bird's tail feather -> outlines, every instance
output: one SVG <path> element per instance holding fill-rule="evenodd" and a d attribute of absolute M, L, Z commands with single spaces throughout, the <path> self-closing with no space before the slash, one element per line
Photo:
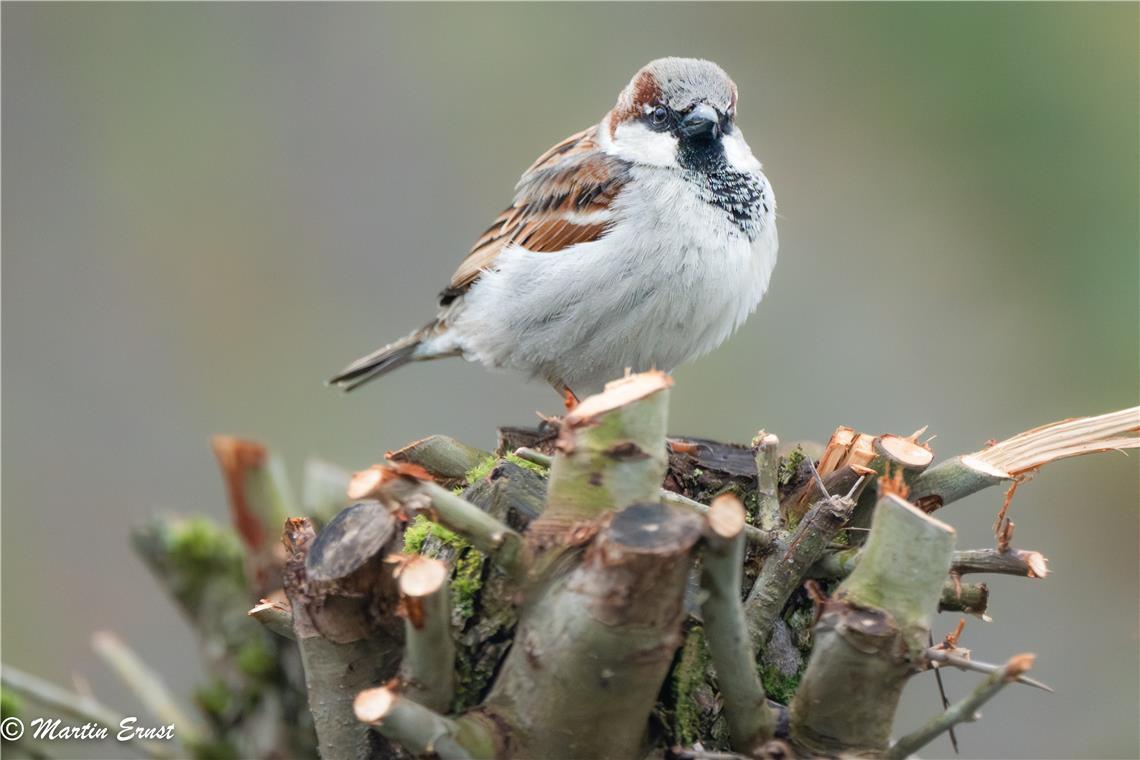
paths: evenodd
<path fill-rule="evenodd" d="M 350 391 L 372 380 L 413 361 L 436 357 L 431 355 L 417 356 L 416 353 L 423 343 L 436 329 L 436 323 L 431 323 L 423 328 L 354 361 L 326 382 L 345 391 Z"/>

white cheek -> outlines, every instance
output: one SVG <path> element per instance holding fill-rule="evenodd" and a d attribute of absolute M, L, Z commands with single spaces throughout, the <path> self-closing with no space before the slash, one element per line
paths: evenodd
<path fill-rule="evenodd" d="M 676 138 L 668 133 L 655 132 L 639 122 L 627 122 L 618 126 L 613 139 L 603 145 L 603 149 L 609 154 L 638 164 L 671 167 L 677 166 L 676 160 L 677 142 Z"/>
<path fill-rule="evenodd" d="M 761 166 L 758 160 L 754 157 L 738 126 L 731 134 L 726 134 L 722 139 L 726 158 L 729 164 L 737 170 L 755 173 L 760 171 Z"/>

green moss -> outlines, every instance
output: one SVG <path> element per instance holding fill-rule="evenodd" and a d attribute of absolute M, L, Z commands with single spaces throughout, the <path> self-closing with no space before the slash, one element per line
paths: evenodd
<path fill-rule="evenodd" d="M 414 521 L 405 529 L 404 540 L 404 551 L 408 553 L 421 553 L 428 539 L 434 537 L 454 550 L 453 570 L 450 585 L 453 608 L 465 619 L 471 617 L 474 613 L 478 594 L 482 584 L 483 555 L 455 533 L 421 515 L 417 515 Z"/>
<path fill-rule="evenodd" d="M 409 553 L 420 553 L 428 537 L 435 537 L 444 543 L 459 548 L 467 546 L 466 542 L 453 532 L 421 515 L 416 515 L 412 524 L 405 529 L 404 540 L 404 552 Z"/>
<path fill-rule="evenodd" d="M 208 716 L 219 717 L 225 716 L 233 701 L 233 696 L 228 686 L 220 680 L 213 680 L 209 684 L 196 688 L 193 694 L 194 703 Z"/>
<path fill-rule="evenodd" d="M 276 670 L 276 657 L 270 646 L 264 637 L 252 638 L 239 649 L 235 658 L 239 670 L 244 674 L 255 679 L 263 679 L 271 676 Z"/>
<path fill-rule="evenodd" d="M 19 695 L 9 689 L 4 688 L 0 688 L 0 719 L 6 719 L 10 717 L 17 717 L 23 712 L 23 700 Z"/>
<path fill-rule="evenodd" d="M 232 532 L 203 517 L 192 517 L 176 523 L 171 533 L 171 551 L 183 561 L 201 565 L 215 562 L 217 558 L 241 553 L 237 539 Z"/>
<path fill-rule="evenodd" d="M 508 453 L 501 459 L 490 455 L 465 473 L 466 484 L 470 486 L 488 477 L 494 469 L 503 461 L 510 462 L 518 466 L 532 471 L 545 477 L 548 473 L 548 469 L 544 466 L 521 458 L 512 453 Z"/>
<path fill-rule="evenodd" d="M 487 477 L 497 464 L 499 459 L 492 455 L 484 459 L 466 472 L 465 478 L 468 485 L 471 485 Z"/>
<path fill-rule="evenodd" d="M 243 597 L 246 585 L 243 567 L 243 551 L 239 540 L 230 527 L 223 527 L 204 517 L 155 519 L 146 526 L 134 532 L 132 540 L 142 556 L 153 566 L 158 574 L 167 579 L 175 596 L 194 617 L 199 611 L 199 607 L 209 599 L 218 597 L 222 589 L 232 590 L 235 595 Z"/>
<path fill-rule="evenodd" d="M 765 690 L 767 697 L 785 705 L 789 704 L 797 689 L 801 679 L 802 674 L 798 673 L 793 676 L 785 676 L 772 666 L 759 666 L 759 674 Z"/>
<path fill-rule="evenodd" d="M 457 554 L 452 579 L 450 583 L 451 598 L 453 609 L 465 620 L 474 614 L 478 595 L 483 583 L 482 575 L 483 561 L 483 555 L 473 548 L 468 547 Z"/>
<path fill-rule="evenodd" d="M 759 501 L 759 493 L 756 491 L 749 491 L 743 494 L 742 502 L 746 511 L 746 518 L 748 523 L 755 525 L 757 520 Z"/>
<path fill-rule="evenodd" d="M 813 634 L 814 612 L 810 604 L 805 605 L 794 609 L 785 617 L 793 643 L 796 647 L 805 657 L 810 654 L 813 643 Z M 826 590 L 826 585 L 824 585 L 825 595 L 829 595 Z"/>
<path fill-rule="evenodd" d="M 456 693 L 453 705 L 456 712 L 461 712 L 476 706 L 483 700 L 490 686 L 501 657 L 479 657 L 475 649 L 462 648 L 456 660 Z M 497 652 L 500 648 L 494 647 Z"/>
<path fill-rule="evenodd" d="M 805 457 L 802 446 L 797 445 L 795 449 L 789 453 L 787 457 L 781 459 L 778 469 L 778 479 L 779 485 L 785 486 L 792 482 L 795 477 L 800 465 L 803 461 Z"/>
<path fill-rule="evenodd" d="M 508 453 L 504 459 L 518 466 L 532 471 L 544 477 L 548 475 L 548 467 L 521 458 L 512 453 Z"/>
<path fill-rule="evenodd" d="M 224 740 L 197 742 L 190 747 L 192 755 L 195 760 L 239 760 L 241 755 L 236 748 Z"/>
<path fill-rule="evenodd" d="M 709 669 L 710 658 L 702 627 L 694 626 L 686 636 L 682 650 L 680 661 L 674 670 L 672 694 L 674 703 L 673 718 L 674 741 L 683 746 L 691 746 L 701 739 L 703 718 L 697 695 L 698 690 L 707 688 L 707 676 Z"/>
<path fill-rule="evenodd" d="M 204 517 L 192 517 L 173 524 L 169 537 L 170 556 L 181 568 L 196 574 L 208 574 L 212 572 L 231 572 L 236 565 L 240 574 L 242 551 L 239 540 L 230 528 L 223 527 Z"/>

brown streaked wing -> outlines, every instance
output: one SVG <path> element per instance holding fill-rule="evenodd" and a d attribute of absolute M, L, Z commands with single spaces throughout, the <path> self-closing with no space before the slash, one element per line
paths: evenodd
<path fill-rule="evenodd" d="M 446 305 L 464 292 L 507 246 L 516 243 L 533 252 L 556 252 L 576 244 L 597 239 L 608 229 L 609 221 L 581 223 L 568 218 L 572 214 L 586 215 L 606 210 L 627 180 L 627 163 L 601 153 L 595 140 L 596 126 L 569 137 L 544 153 L 519 180 L 513 205 L 502 212 L 476 243 L 453 275 L 448 286 L 441 295 L 441 304 Z"/>

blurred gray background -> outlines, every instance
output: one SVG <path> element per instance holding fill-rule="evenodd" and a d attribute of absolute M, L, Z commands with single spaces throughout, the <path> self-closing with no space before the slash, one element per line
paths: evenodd
<path fill-rule="evenodd" d="M 185 695 L 199 675 L 189 631 L 126 544 L 128 528 L 156 510 L 202 511 L 226 520 L 223 491 L 207 442 L 216 431 L 256 435 L 282 452 L 295 473 L 311 453 L 357 469 L 410 439 L 441 431 L 489 448 L 497 423 L 528 424 L 560 404 L 547 388 L 456 361 L 412 366 L 348 398 L 321 387 L 322 380 L 348 360 L 424 322 L 434 298 L 476 235 L 508 201 L 517 175 L 548 145 L 598 120 L 636 69 L 655 56 L 684 55 L 716 59 L 740 85 L 740 123 L 779 196 L 781 256 L 769 295 L 746 327 L 716 354 L 676 371 L 671 430 L 745 442 L 761 426 L 792 439 L 825 439 L 837 424 L 905 433 L 929 423 L 940 457 L 1046 422 L 1138 403 L 1138 91 L 1138 5 L 64 5 L 3 5 L 3 659 L 65 684 L 81 672 L 105 700 L 127 711 L 140 709 L 89 653 L 92 630 L 116 629 Z M 1054 575 L 1043 581 L 992 579 L 992 623 L 970 620 L 964 641 L 983 659 L 1038 652 L 1038 673 L 1058 694 L 1012 688 L 985 709 L 986 720 L 960 729 L 964 757 L 1138 757 L 1138 459 L 1111 454 L 1053 465 L 1020 491 L 1013 507 L 1017 544 L 1049 555 Z M 965 546 L 985 546 L 1001 494 L 992 490 L 945 511 Z M 912 726 L 940 708 L 929 675 L 909 688 L 900 725 Z M 949 674 L 951 697 L 962 696 L 976 678 Z M 935 623 L 938 636 L 958 620 L 946 614 Z M 944 740 L 923 755 L 950 754 Z"/>

